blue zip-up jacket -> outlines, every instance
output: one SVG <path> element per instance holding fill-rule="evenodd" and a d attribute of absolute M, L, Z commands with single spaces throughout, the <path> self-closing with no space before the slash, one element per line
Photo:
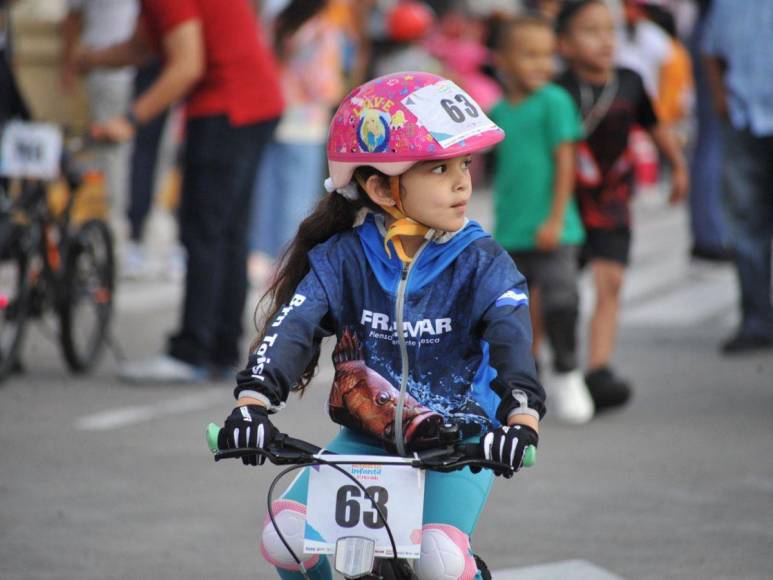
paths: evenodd
<path fill-rule="evenodd" d="M 449 419 L 459 424 L 465 436 L 478 434 L 504 423 L 511 413 L 526 413 L 539 418 L 544 415 L 544 391 L 537 378 L 531 347 L 531 335 L 526 282 L 506 252 L 476 222 L 469 221 L 458 233 L 435 236 L 418 253 L 405 278 L 403 328 L 408 357 L 407 396 L 403 415 L 405 442 L 431 435 L 432 427 Z M 393 250 L 391 258 L 385 253 L 383 217 L 369 214 L 361 225 L 321 243 L 309 253 L 310 270 L 297 288 L 294 297 L 280 310 L 243 371 L 238 374 L 235 396 L 255 396 L 267 403 L 272 412 L 280 409 L 318 348 L 323 337 L 336 334 L 338 341 L 333 356 L 336 372 L 327 410 L 335 421 L 389 442 L 394 436 L 394 415 L 403 371 L 396 319 L 399 287 L 406 271 Z"/>

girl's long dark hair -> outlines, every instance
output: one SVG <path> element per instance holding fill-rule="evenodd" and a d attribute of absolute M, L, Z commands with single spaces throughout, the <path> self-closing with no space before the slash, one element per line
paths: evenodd
<path fill-rule="evenodd" d="M 300 224 L 297 234 L 280 258 L 277 272 L 267 290 L 261 298 L 255 310 L 254 319 L 257 320 L 259 311 L 264 303 L 268 302 L 266 314 L 260 325 L 256 324 L 258 335 L 250 350 L 257 348 L 263 336 L 267 334 L 268 327 L 280 309 L 290 301 L 298 285 L 310 270 L 309 253 L 315 246 L 326 241 L 335 235 L 351 229 L 358 212 L 365 207 L 378 212 L 378 206 L 371 201 L 360 187 L 357 201 L 350 200 L 337 193 L 328 193 L 323 197 L 310 215 Z M 317 351 L 293 389 L 301 394 L 312 379 L 318 365 L 319 355 Z M 362 167 L 355 172 L 359 180 L 366 181 L 370 175 L 377 174 L 387 179 L 383 174 L 369 167 Z"/>
<path fill-rule="evenodd" d="M 274 50 L 281 60 L 285 57 L 286 41 L 294 34 L 309 20 L 318 14 L 328 3 L 324 0 L 292 0 L 278 15 L 274 23 Z"/>

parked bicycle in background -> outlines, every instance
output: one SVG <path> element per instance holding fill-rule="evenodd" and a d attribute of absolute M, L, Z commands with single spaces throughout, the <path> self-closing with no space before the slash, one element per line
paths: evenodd
<path fill-rule="evenodd" d="M 73 373 L 89 371 L 99 359 L 107 340 L 113 305 L 114 275 L 113 239 L 107 223 L 104 178 L 89 157 L 93 149 L 86 139 L 75 137 L 64 140 L 60 129 L 53 125 L 14 121 L 1 126 L 0 177 L 0 380 L 21 367 L 20 355 L 26 328 L 32 318 L 48 326 L 50 312 L 58 325 L 56 335 L 67 365 Z"/>

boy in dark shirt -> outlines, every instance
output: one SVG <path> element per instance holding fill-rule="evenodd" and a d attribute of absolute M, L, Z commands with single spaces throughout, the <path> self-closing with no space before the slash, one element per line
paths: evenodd
<path fill-rule="evenodd" d="M 615 33 L 612 15 L 603 0 L 582 0 L 565 3 L 558 19 L 559 49 L 569 68 L 556 81 L 572 95 L 580 110 L 585 130 L 585 140 L 578 144 L 576 194 L 586 233 L 586 244 L 582 256 L 592 269 L 597 297 L 590 325 L 586 382 L 597 410 L 624 404 L 630 396 L 630 385 L 615 375 L 609 366 L 615 343 L 620 296 L 625 268 L 628 262 L 631 239 L 630 202 L 634 184 L 634 171 L 628 148 L 630 132 L 636 124 L 648 131 L 654 142 L 672 166 L 672 203 L 683 200 L 688 188 L 687 167 L 680 150 L 665 127 L 660 125 L 639 75 L 631 70 L 614 67 Z"/>

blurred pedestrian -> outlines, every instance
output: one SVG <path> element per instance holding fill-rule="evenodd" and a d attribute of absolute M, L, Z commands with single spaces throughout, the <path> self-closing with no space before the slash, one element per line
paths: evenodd
<path fill-rule="evenodd" d="M 155 50 L 161 51 L 165 65 L 157 81 L 128 107 L 124 113 L 92 128 L 95 137 L 123 141 L 133 138 L 138 126 L 148 122 L 180 98 L 187 99 L 186 150 L 183 165 L 183 188 L 179 216 L 181 240 L 187 252 L 185 291 L 180 328 L 170 340 L 166 354 L 124 365 L 118 376 L 130 381 L 196 382 L 231 371 L 240 359 L 239 345 L 246 294 L 247 232 L 253 183 L 262 148 L 270 139 L 283 106 L 274 59 L 263 44 L 258 19 L 248 0 L 143 0 L 141 21 L 128 41 L 102 50 L 85 52 L 79 56 L 80 66 L 87 69 L 141 63 Z"/>
<path fill-rule="evenodd" d="M 740 288 L 741 323 L 734 336 L 722 344 L 724 354 L 738 354 L 773 347 L 773 305 L 771 301 L 771 246 L 773 235 L 773 47 L 769 36 L 773 28 L 773 3 L 768 0 L 751 0 L 741 3 L 724 0 L 715 0 L 710 8 L 703 48 L 706 54 L 707 76 L 718 114 L 724 121 L 724 186 L 733 255 Z"/>
<path fill-rule="evenodd" d="M 689 197 L 690 221 L 692 239 L 691 256 L 698 259 L 724 263 L 732 258 L 728 248 L 727 220 L 722 207 L 723 192 L 721 178 L 723 153 L 722 122 L 718 117 L 711 101 L 711 93 L 707 80 L 700 49 L 706 28 L 706 18 L 709 2 L 705 0 L 701 2 L 701 10 L 689 43 L 690 54 L 694 64 L 693 69 L 695 81 L 695 112 L 696 134 L 690 162 L 690 178 L 691 188 Z"/>
<path fill-rule="evenodd" d="M 137 0 L 67 0 L 68 11 L 62 24 L 63 52 L 61 71 L 62 85 L 66 91 L 72 91 L 78 73 L 76 58 L 80 47 L 90 50 L 99 50 L 125 41 L 132 35 L 136 22 L 139 8 Z M 132 65 L 121 67 L 92 67 L 85 80 L 90 119 L 95 123 L 102 123 L 126 111 L 132 98 L 134 73 Z M 104 169 L 111 209 L 111 220 L 113 228 L 122 242 L 125 235 L 129 180 L 129 166 L 132 144 L 127 140 L 99 148 L 98 152 Z"/>
<path fill-rule="evenodd" d="M 387 45 L 381 52 L 373 67 L 375 76 L 380 76 L 406 70 L 412 70 L 442 74 L 443 67 L 439 60 L 429 53 L 423 42 L 431 32 L 435 24 L 435 17 L 432 11 L 425 3 L 411 0 L 396 4 L 387 15 L 387 32 L 388 38 Z"/>
<path fill-rule="evenodd" d="M 554 377 L 548 385 L 552 413 L 563 421 L 576 424 L 588 422 L 593 416 L 593 403 L 578 366 L 576 337 L 578 317 L 578 247 L 584 240 L 584 231 L 574 198 L 574 143 L 582 137 L 582 128 L 577 108 L 569 94 L 562 88 L 549 82 L 553 74 L 556 39 L 550 22 L 542 17 L 522 16 L 506 22 L 501 28 L 495 62 L 506 85 L 506 97 L 496 104 L 490 114 L 492 120 L 505 130 L 506 139 L 497 146 L 494 185 L 495 218 L 494 237 L 509 253 L 528 281 L 535 358 L 538 358 L 541 337 L 546 334 L 552 348 Z"/>
<path fill-rule="evenodd" d="M 169 107 L 148 122 L 138 127 L 135 136 L 130 165 L 130 188 L 127 215 L 129 223 L 129 238 L 125 247 L 121 271 L 123 276 L 129 278 L 141 277 L 149 272 L 149 263 L 147 254 L 142 242 L 146 222 L 151 209 L 158 179 L 157 171 L 162 138 L 169 116 Z M 156 82 L 163 69 L 163 62 L 156 57 L 137 68 L 133 88 L 134 99 L 139 97 Z"/>
<path fill-rule="evenodd" d="M 672 43 L 667 33 L 656 24 L 648 19 L 642 8 L 640 0 L 622 0 L 622 19 L 616 22 L 617 42 L 615 53 L 615 61 L 618 66 L 628 68 L 639 74 L 651 99 L 655 100 L 659 93 L 660 74 L 663 66 L 671 57 Z M 572 0 L 566 4 L 572 4 Z"/>
<path fill-rule="evenodd" d="M 560 12 L 562 4 L 562 0 L 538 0 L 534 2 L 536 9 L 542 16 L 554 24 L 557 17 Z"/>
<path fill-rule="evenodd" d="M 453 10 L 443 15 L 436 32 L 427 39 L 426 46 L 430 53 L 442 63 L 446 75 L 456 82 L 476 100 L 486 113 L 501 98 L 502 92 L 498 83 L 483 72 L 483 67 L 491 62 L 491 54 L 485 44 L 486 32 L 486 22 L 476 19 L 470 14 Z"/>
<path fill-rule="evenodd" d="M 11 62 L 11 31 L 9 9 L 14 0 L 0 0 L 0 124 L 13 118 L 29 119 L 30 115 L 29 109 L 18 87 Z"/>
<path fill-rule="evenodd" d="M 614 66 L 615 32 L 612 14 L 603 0 L 581 0 L 565 4 L 558 19 L 559 47 L 570 68 L 558 78 L 558 83 L 567 89 L 579 106 L 583 121 L 585 140 L 577 146 L 577 198 L 586 233 L 583 260 L 591 265 L 596 292 L 596 302 L 590 325 L 587 373 L 585 379 L 597 410 L 624 404 L 630 396 L 631 386 L 610 368 L 616 337 L 621 289 L 629 257 L 631 238 L 630 200 L 633 192 L 634 170 L 628 150 L 629 136 L 635 124 L 646 130 L 672 167 L 672 203 L 685 198 L 688 186 L 687 168 L 681 152 L 667 128 L 659 123 L 640 76 L 632 70 Z"/>
<path fill-rule="evenodd" d="M 668 35 L 671 45 L 668 56 L 662 64 L 659 72 L 658 91 L 653 103 L 659 120 L 673 130 L 680 144 L 686 145 L 688 137 L 687 124 L 692 112 L 694 100 L 694 87 L 691 57 L 687 49 L 678 36 L 674 14 L 667 8 L 657 3 L 646 2 L 641 4 L 641 9 L 646 17 Z"/>
<path fill-rule="evenodd" d="M 275 51 L 279 60 L 281 81 L 286 107 L 273 139 L 267 146 L 257 174 L 252 211 L 250 234 L 250 279 L 259 287 L 270 279 L 275 260 L 295 234 L 301 221 L 312 211 L 323 191 L 324 169 L 324 145 L 333 108 L 343 94 L 342 59 L 342 32 L 327 16 L 326 3 L 315 0 L 292 0 L 278 15 L 273 26 Z"/>

